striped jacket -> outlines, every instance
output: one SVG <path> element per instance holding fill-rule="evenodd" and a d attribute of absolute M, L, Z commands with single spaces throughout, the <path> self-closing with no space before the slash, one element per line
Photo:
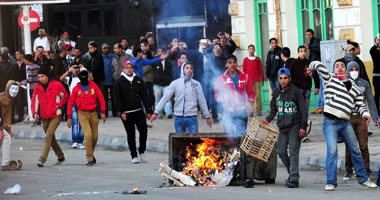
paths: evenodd
<path fill-rule="evenodd" d="M 368 112 L 365 107 L 364 98 L 360 90 L 353 80 L 349 79 L 352 85 L 351 89 L 348 92 L 344 83 L 340 80 L 333 74 L 328 72 L 327 68 L 320 61 L 314 61 L 309 65 L 311 70 L 317 70 L 318 74 L 322 79 L 324 83 L 324 96 L 325 100 L 324 111 L 339 118 L 349 120 L 352 110 L 356 109 L 358 113 L 362 116 L 370 116 Z"/>
<path fill-rule="evenodd" d="M 39 82 L 38 77 L 38 72 L 40 68 L 40 66 L 36 64 L 33 64 L 31 65 L 26 66 L 27 78 L 21 82 L 21 84 L 26 85 L 28 84 L 26 83 L 30 83 L 30 88 L 32 91 Z"/>

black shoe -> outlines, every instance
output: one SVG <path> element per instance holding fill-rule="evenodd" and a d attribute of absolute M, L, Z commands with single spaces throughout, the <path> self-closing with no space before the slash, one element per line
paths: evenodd
<path fill-rule="evenodd" d="M 368 131 L 368 136 L 374 135 L 373 134 L 373 132 Z"/>
<path fill-rule="evenodd" d="M 97 162 L 95 157 L 93 155 L 93 164 L 97 164 L 95 163 Z"/>
<path fill-rule="evenodd" d="M 244 187 L 247 188 L 253 188 L 255 184 L 254 180 L 252 179 L 247 179 L 244 183 Z"/>
<path fill-rule="evenodd" d="M 288 181 L 290 182 L 286 182 L 285 185 L 289 188 L 298 188 L 299 186 L 300 185 L 296 182 Z"/>
<path fill-rule="evenodd" d="M 171 114 L 167 116 L 169 118 L 167 119 L 172 119 L 173 117 L 173 115 Z"/>
<path fill-rule="evenodd" d="M 90 161 L 85 165 L 89 166 L 93 166 L 94 165 L 93 161 Z"/>
<path fill-rule="evenodd" d="M 65 160 L 65 158 L 61 158 L 63 159 L 58 159 L 56 163 L 58 165 L 64 162 Z"/>

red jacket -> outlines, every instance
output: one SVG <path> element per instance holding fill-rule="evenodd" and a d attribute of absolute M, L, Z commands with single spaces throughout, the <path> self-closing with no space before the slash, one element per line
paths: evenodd
<path fill-rule="evenodd" d="M 256 56 L 254 60 L 250 60 L 248 57 L 244 58 L 243 63 L 243 72 L 247 74 L 251 80 L 251 81 L 256 82 L 262 80 L 260 81 L 264 82 L 264 77 L 263 72 L 262 63 L 260 58 Z"/>
<path fill-rule="evenodd" d="M 68 104 L 67 112 L 69 120 L 70 119 L 71 119 L 73 105 L 76 103 L 77 109 L 81 111 L 96 111 L 97 107 L 97 100 L 99 101 L 101 108 L 101 113 L 104 114 L 106 109 L 105 102 L 104 98 L 101 91 L 97 85 L 92 81 L 89 80 L 89 88 L 87 93 L 82 90 L 79 83 L 73 88 Z"/>
<path fill-rule="evenodd" d="M 236 89 L 230 76 L 227 69 L 225 73 L 219 76 L 215 83 L 215 97 L 216 101 L 222 103 L 224 109 L 232 111 L 237 111 L 241 110 L 246 109 L 246 105 L 247 101 L 254 101 L 255 96 L 254 93 L 253 85 L 249 78 L 247 74 L 242 71 L 238 69 L 239 76 L 238 80 L 237 89 Z"/>
<path fill-rule="evenodd" d="M 59 82 L 53 80 L 48 83 L 49 85 L 45 91 L 40 83 L 35 86 L 33 94 L 32 99 L 31 107 L 33 116 L 38 112 L 41 118 L 42 119 L 51 119 L 60 116 L 62 113 L 61 108 L 65 105 L 69 98 L 68 94 L 62 84 Z"/>

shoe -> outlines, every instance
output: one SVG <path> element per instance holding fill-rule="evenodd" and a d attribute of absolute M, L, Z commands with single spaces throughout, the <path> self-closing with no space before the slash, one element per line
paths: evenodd
<path fill-rule="evenodd" d="M 351 180 L 352 176 L 352 173 L 345 172 L 343 179 L 343 181 L 347 181 Z"/>
<path fill-rule="evenodd" d="M 138 158 L 140 162 L 144 163 L 148 162 L 147 161 L 144 154 L 142 154 L 138 153 Z"/>
<path fill-rule="evenodd" d="M 312 110 L 311 113 L 315 114 L 319 109 L 320 108 L 316 108 Z"/>
<path fill-rule="evenodd" d="M 296 182 L 291 181 L 287 182 L 284 184 L 289 188 L 298 188 L 299 186 L 300 185 Z"/>
<path fill-rule="evenodd" d="M 374 183 L 368 180 L 362 183 L 360 184 L 369 188 L 377 188 L 377 185 Z"/>
<path fill-rule="evenodd" d="M 134 157 L 131 162 L 133 163 L 131 164 L 136 164 L 140 163 L 140 161 L 138 157 Z"/>
<path fill-rule="evenodd" d="M 306 143 L 311 142 L 311 139 L 306 136 L 307 137 L 302 138 L 302 143 Z"/>
<path fill-rule="evenodd" d="M 97 162 L 95 157 L 93 155 L 93 162 L 92 160 L 93 164 L 94 164 L 98 163 Z"/>
<path fill-rule="evenodd" d="M 368 131 L 368 136 L 374 135 L 373 134 L 373 132 Z"/>
<path fill-rule="evenodd" d="M 259 116 L 263 116 L 262 112 L 257 112 L 257 114 L 255 115 Z"/>
<path fill-rule="evenodd" d="M 213 124 L 218 124 L 219 122 L 219 120 L 215 119 L 213 119 Z"/>
<path fill-rule="evenodd" d="M 168 119 L 172 119 L 173 117 L 173 115 L 171 113 L 169 116 L 168 114 Z"/>
<path fill-rule="evenodd" d="M 253 188 L 255 184 L 254 180 L 252 179 L 247 179 L 246 181 L 245 179 L 244 186 L 246 188 Z"/>
<path fill-rule="evenodd" d="M 15 171 L 16 169 L 16 167 L 12 166 L 8 164 L 9 165 L 2 166 L 2 171 Z"/>
<path fill-rule="evenodd" d="M 83 143 L 78 143 L 78 148 L 81 149 L 85 149 L 85 145 L 81 144 Z"/>
<path fill-rule="evenodd" d="M 40 160 L 37 164 L 38 167 L 44 167 L 44 163 L 41 161 Z"/>
<path fill-rule="evenodd" d="M 89 167 L 94 165 L 93 161 L 90 161 L 85 165 L 89 166 Z"/>
<path fill-rule="evenodd" d="M 319 108 L 315 113 L 315 114 L 319 114 L 323 113 L 324 109 L 323 107 L 321 108 Z"/>
<path fill-rule="evenodd" d="M 308 120 L 307 125 L 306 131 L 307 135 L 310 133 L 312 125 L 312 121 L 310 120 Z"/>
<path fill-rule="evenodd" d="M 58 159 L 56 163 L 56 165 L 59 165 L 63 163 L 64 161 L 65 163 L 65 158 L 61 158 L 63 159 Z"/>
<path fill-rule="evenodd" d="M 327 184 L 324 189 L 326 191 L 334 191 L 335 190 L 335 186 L 332 184 Z"/>
<path fill-rule="evenodd" d="M 77 147 L 78 149 L 78 144 L 79 143 L 75 142 L 72 144 L 72 148 L 76 149 Z"/>

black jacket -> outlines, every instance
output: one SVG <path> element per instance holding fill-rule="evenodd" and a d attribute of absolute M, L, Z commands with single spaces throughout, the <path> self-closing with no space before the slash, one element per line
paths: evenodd
<path fill-rule="evenodd" d="M 282 62 L 281 57 L 281 47 L 277 47 L 274 51 L 269 50 L 267 54 L 266 67 L 266 71 L 265 71 L 267 78 L 269 78 L 271 80 L 275 80 L 277 77 L 277 73 L 278 71 L 281 67 Z M 272 57 L 272 61 L 271 59 L 271 55 L 273 55 Z"/>
<path fill-rule="evenodd" d="M 373 73 L 380 74 L 380 50 L 376 48 L 378 47 L 377 46 L 373 46 L 370 50 L 370 54 L 372 58 L 373 62 Z"/>
<path fill-rule="evenodd" d="M 52 60 L 48 59 L 47 58 L 44 54 L 41 61 L 40 57 L 37 57 L 37 60 L 35 60 L 35 64 L 39 65 L 41 69 L 42 68 L 46 68 L 49 70 L 49 74 L 50 76 L 48 77 L 52 77 L 52 70 L 54 67 L 53 62 L 52 64 Z"/>
<path fill-rule="evenodd" d="M 317 38 L 313 37 L 310 41 L 309 46 L 310 53 L 309 56 L 309 60 L 312 61 L 319 61 L 321 60 L 320 51 L 320 40 Z"/>
<path fill-rule="evenodd" d="M 22 63 L 20 68 L 17 63 L 13 65 L 11 71 L 10 76 L 11 74 L 11 80 L 14 80 L 20 82 L 26 79 L 26 67 L 25 63 Z"/>
<path fill-rule="evenodd" d="M 4 92 L 6 88 L 6 85 L 7 83 L 10 79 L 11 74 L 10 74 L 12 66 L 10 62 L 6 61 L 0 61 L 0 92 Z"/>
<path fill-rule="evenodd" d="M 312 80 L 310 76 L 305 75 L 305 71 L 307 66 L 309 66 L 310 62 L 308 59 L 300 60 L 302 59 L 298 58 L 294 60 L 293 60 L 291 64 L 289 69 L 291 73 L 292 83 L 297 87 L 301 89 L 306 89 L 310 90 L 312 87 Z M 320 85 L 320 81 L 318 73 L 313 73 L 313 78 L 315 86 L 315 88 L 319 89 Z"/>
<path fill-rule="evenodd" d="M 284 68 L 290 69 L 290 66 L 292 62 L 292 61 L 296 60 L 293 58 L 289 58 L 287 61 L 283 62 L 283 66 L 281 67 L 286 67 Z"/>
<path fill-rule="evenodd" d="M 152 114 L 152 108 L 147 93 L 147 89 L 145 84 L 143 80 L 139 77 L 135 76 L 132 83 L 123 76 L 120 76 L 115 82 L 113 88 L 115 102 L 120 112 L 123 113 L 140 109 L 142 109 L 142 101 L 145 108 L 146 113 Z"/>
<path fill-rule="evenodd" d="M 355 60 L 359 65 L 360 68 L 359 71 L 360 69 L 359 73 L 359 77 L 369 82 L 370 83 L 368 75 L 366 71 L 365 65 L 364 64 L 362 60 L 358 57 L 356 57 Z"/>
<path fill-rule="evenodd" d="M 171 82 L 172 68 L 171 62 L 167 59 L 164 60 L 165 65 L 165 69 L 163 66 L 161 62 L 161 61 L 156 63 L 152 65 L 153 67 L 154 72 L 153 76 L 153 82 L 155 85 L 166 86 L 170 85 Z"/>
<path fill-rule="evenodd" d="M 97 50 L 92 55 L 91 53 L 91 58 L 89 64 L 89 69 L 88 69 L 93 75 L 93 79 L 95 83 L 98 83 L 105 80 L 104 68 L 104 64 L 102 54 L 101 52 Z"/>
<path fill-rule="evenodd" d="M 307 121 L 308 115 L 306 108 L 305 100 L 300 90 L 291 83 L 288 88 L 283 91 L 279 88 L 275 88 L 272 94 L 272 97 L 270 103 L 270 112 L 266 119 L 269 122 L 271 122 L 277 114 L 277 124 L 280 129 L 285 128 L 289 128 L 296 124 L 301 123 L 301 129 L 306 129 L 307 125 Z"/>

